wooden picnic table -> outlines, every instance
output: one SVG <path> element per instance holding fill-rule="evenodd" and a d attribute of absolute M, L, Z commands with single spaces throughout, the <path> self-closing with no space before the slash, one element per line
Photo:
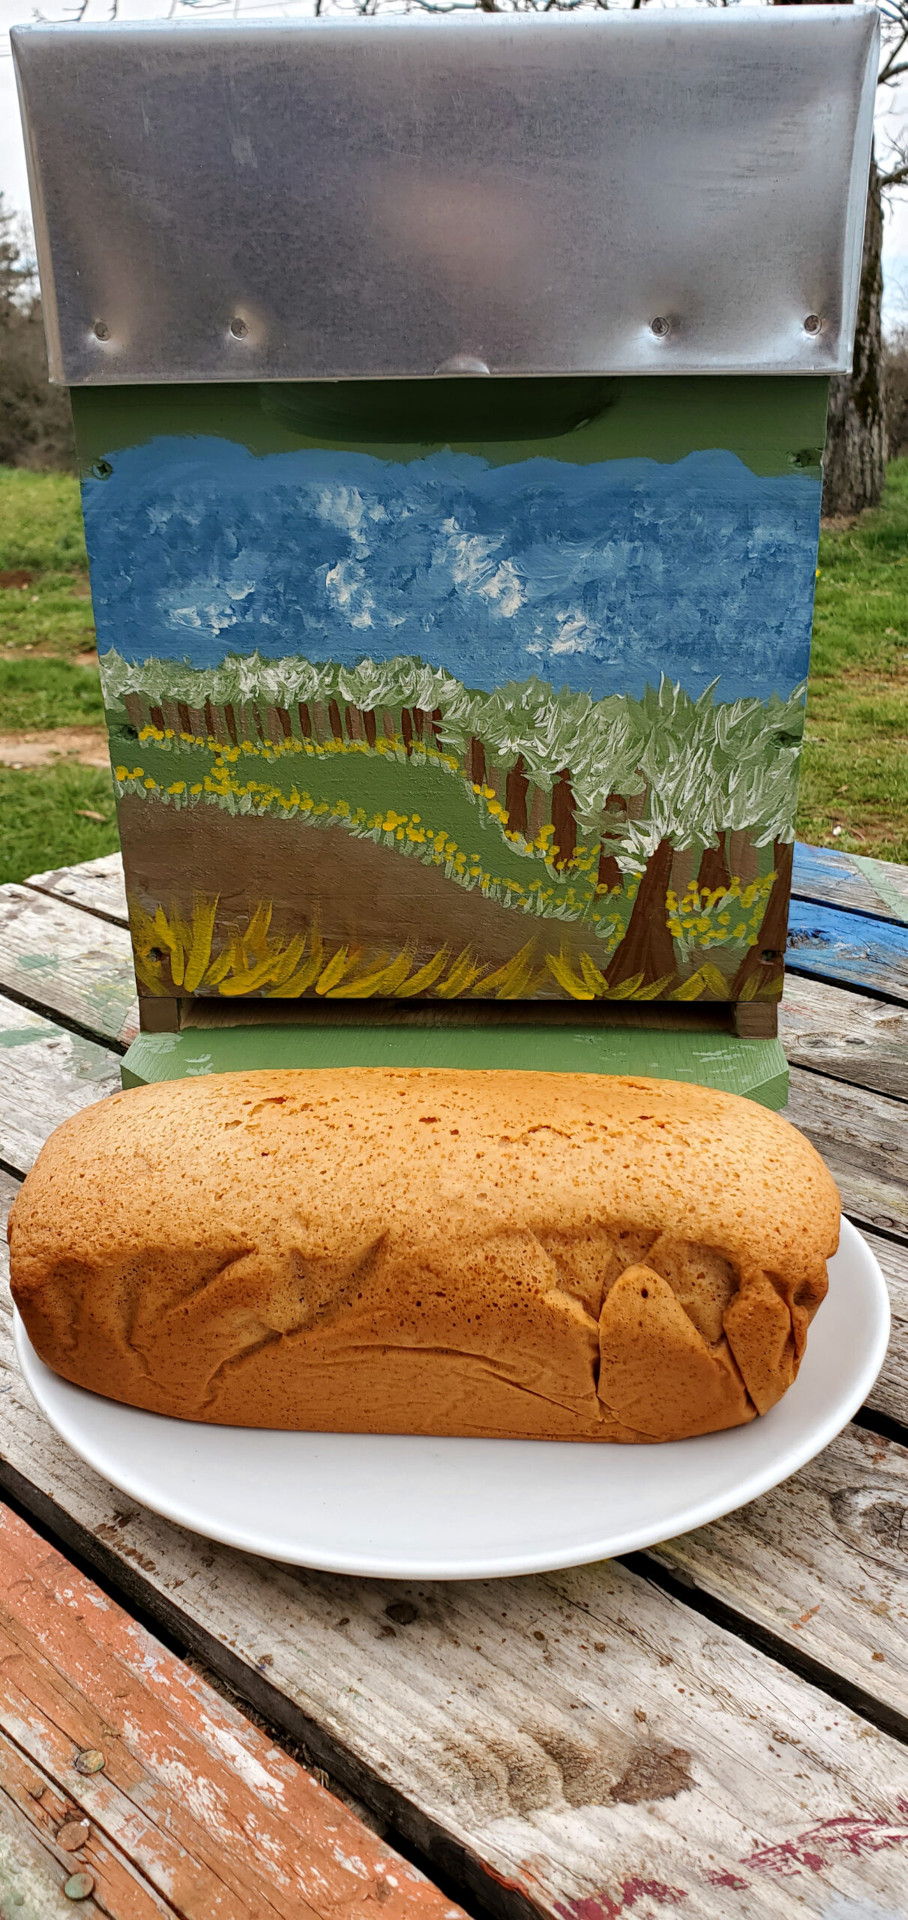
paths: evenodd
<path fill-rule="evenodd" d="M 702 1920 L 905 1920 L 908 1915 L 908 1279 L 908 870 L 823 849 L 797 849 L 788 975 L 780 1028 L 791 1064 L 790 1117 L 812 1137 L 838 1179 L 846 1210 L 868 1237 L 890 1282 L 895 1322 L 889 1358 L 866 1408 L 829 1449 L 786 1484 L 722 1521 L 628 1559 L 522 1579 L 446 1584 L 370 1581 L 294 1569 L 251 1558 L 190 1534 L 127 1501 L 65 1449 L 33 1405 L 15 1366 L 8 1295 L 0 1308 L 0 1485 L 17 1514 L 0 1528 L 3 1591 L 17 1621 L 2 1620 L 0 1724 L 22 1764 L 13 1786 L 0 1770 L 0 1914 L 57 1916 L 78 1893 L 45 1908 L 4 1894 L 4 1800 L 61 1877 L 66 1854 L 38 1832 L 44 1806 L 93 1823 L 97 1884 L 82 1910 L 121 1915 L 368 1914 L 377 1900 L 391 1914 L 393 1849 L 442 1882 L 443 1894 L 413 1873 L 400 1910 L 561 1920 L 660 1920 L 676 1909 Z M 112 1091 L 137 1020 L 120 863 L 114 857 L 0 889 L 0 1189 L 7 1204 L 49 1131 L 75 1109 Z M 353 1895 L 340 1886 L 323 1900 L 279 1882 L 289 1823 L 319 1851 L 306 1774 L 276 1801 L 267 1781 L 296 1764 L 247 1722 L 180 1658 L 189 1655 L 369 1811 L 373 1850 Z M 31 1710 L 8 1706 L 27 1642 L 38 1675 L 54 1666 L 54 1595 L 80 1624 L 82 1667 L 107 1630 L 120 1682 L 101 1661 L 67 1721 L 35 1684 Z M 207 1777 L 209 1762 L 255 1796 L 233 1823 L 246 1848 L 247 1879 L 214 1901 L 208 1855 L 228 1819 L 233 1787 Z M 136 1731 L 135 1673 L 159 1715 L 179 1697 L 192 1724 L 171 1771 Z M 72 1771 L 79 1741 L 116 1750 L 121 1775 Z M 96 1863 L 104 1856 L 143 1896 L 131 1907 Z M 158 1803 L 177 1789 L 186 1831 Z M 30 1558 L 26 1520 L 44 1535 Z M 133 1617 L 106 1627 L 109 1605 Z"/>

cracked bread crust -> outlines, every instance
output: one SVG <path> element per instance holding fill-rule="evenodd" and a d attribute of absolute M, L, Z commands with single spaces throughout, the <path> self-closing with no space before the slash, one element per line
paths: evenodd
<path fill-rule="evenodd" d="M 746 1099 L 676 1082 L 581 1074 L 353 1069 L 239 1073 L 152 1084 L 84 1109 L 54 1132 L 27 1178 L 10 1218 L 12 1292 L 35 1350 L 61 1376 L 113 1399 L 179 1418 L 252 1427 L 633 1442 L 681 1438 L 741 1424 L 775 1404 L 796 1375 L 839 1234 L 839 1193 L 813 1146 L 783 1119 Z"/>

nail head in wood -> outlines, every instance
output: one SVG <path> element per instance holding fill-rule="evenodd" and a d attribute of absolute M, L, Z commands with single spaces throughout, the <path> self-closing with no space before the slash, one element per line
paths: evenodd
<path fill-rule="evenodd" d="M 85 1845 L 90 1835 L 90 1826 L 88 1821 L 82 1820 L 67 1821 L 58 1831 L 56 1837 L 57 1845 L 64 1851 L 73 1852 Z"/>
<path fill-rule="evenodd" d="M 89 1872 L 81 1871 L 67 1878 L 63 1888 L 64 1896 L 73 1901 L 80 1901 L 86 1899 L 92 1894 L 95 1884 L 93 1876 Z"/>

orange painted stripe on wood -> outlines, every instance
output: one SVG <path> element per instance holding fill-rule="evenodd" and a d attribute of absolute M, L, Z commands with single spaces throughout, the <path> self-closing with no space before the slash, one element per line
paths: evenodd
<path fill-rule="evenodd" d="M 99 1911 L 123 1920 L 156 1920 L 176 1913 L 188 1920 L 378 1920 L 463 1920 L 463 1911 L 374 1835 L 350 1811 L 21 1521 L 0 1506 L 0 1780 L 7 1797 L 60 1867 L 61 1879 L 85 1870 L 95 1883 L 80 1911 Z M 58 1834 L 81 1817 L 90 1821 L 89 1839 L 73 1853 L 59 1847 Z M 82 1772 L 80 1754 L 102 1754 L 104 1767 Z"/>
<path fill-rule="evenodd" d="M 15 1842 L 22 1836 L 26 1842 L 21 1885 L 8 1860 L 0 1868 L 0 1912 L 9 1911 L 11 1917 L 19 1912 L 10 1896 L 18 1892 L 23 1900 L 22 1915 L 43 1920 L 44 1904 L 54 1914 L 53 1894 L 57 1894 L 62 1911 L 66 1911 L 67 1901 L 61 1890 L 73 1873 L 88 1873 L 93 1883 L 91 1894 L 78 1905 L 80 1915 L 127 1915 L 129 1920 L 172 1920 L 173 1906 L 150 1887 L 146 1879 L 92 1821 L 86 1843 L 73 1849 L 57 1840 L 60 1834 L 67 1843 L 75 1823 L 82 1819 L 81 1811 L 46 1771 L 34 1764 L 13 1739 L 0 1731 L 0 1829 L 5 1827 L 12 1837 L 14 1854 L 20 1851 Z"/>

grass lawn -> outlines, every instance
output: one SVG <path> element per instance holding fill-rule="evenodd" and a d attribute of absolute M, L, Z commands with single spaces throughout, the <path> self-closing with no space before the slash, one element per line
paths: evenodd
<path fill-rule="evenodd" d="M 849 527 L 826 529 L 821 536 L 814 631 L 798 824 L 799 838 L 908 864 L 908 458 L 890 463 L 883 503 Z"/>
<path fill-rule="evenodd" d="M 883 504 L 849 527 L 829 527 L 822 535 L 798 834 L 802 839 L 908 863 L 908 458 L 891 464 Z M 77 482 L 69 476 L 0 468 L 0 733 L 101 725 L 102 716 Z M 69 761 L 31 771 L 0 766 L 0 881 L 20 879 L 32 872 L 96 857 L 118 844 L 108 774 Z"/>

